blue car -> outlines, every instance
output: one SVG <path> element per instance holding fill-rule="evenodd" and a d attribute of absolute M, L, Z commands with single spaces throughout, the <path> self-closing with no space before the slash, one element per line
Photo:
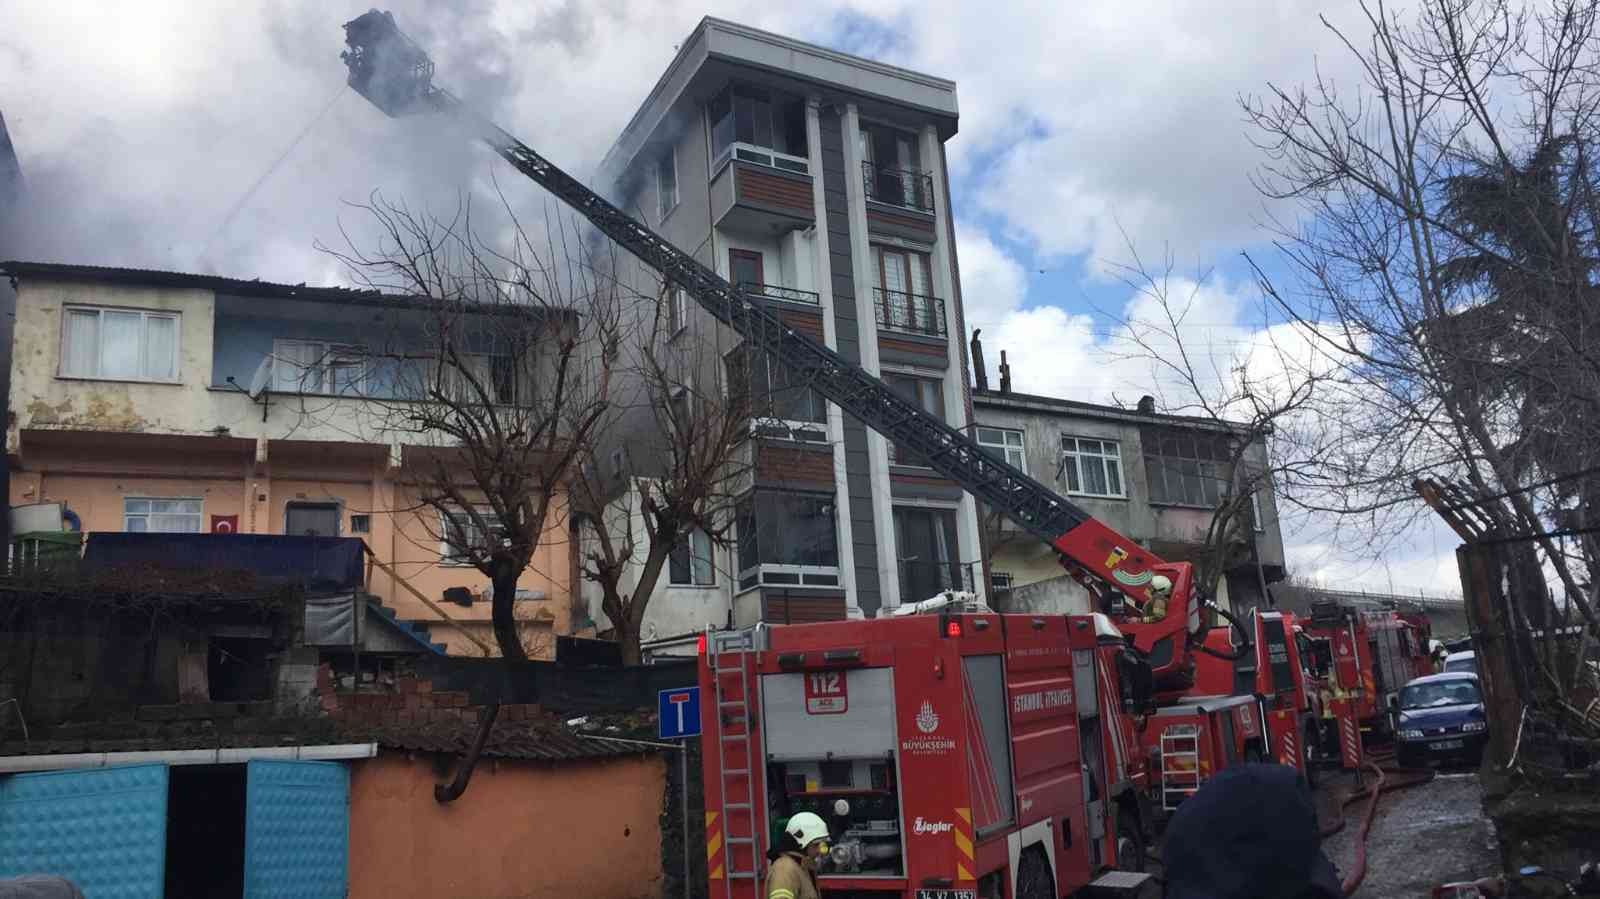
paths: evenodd
<path fill-rule="evenodd" d="M 1398 727 L 1397 762 L 1403 767 L 1419 767 L 1432 762 L 1465 762 L 1476 765 L 1481 762 L 1487 739 L 1487 724 L 1478 679 L 1475 674 L 1450 672 L 1427 676 L 1410 681 L 1400 692 L 1396 704 L 1398 708 Z"/>

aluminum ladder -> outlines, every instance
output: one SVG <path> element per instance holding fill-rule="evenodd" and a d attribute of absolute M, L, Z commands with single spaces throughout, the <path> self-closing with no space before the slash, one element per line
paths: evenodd
<path fill-rule="evenodd" d="M 750 669 L 753 653 L 765 648 L 764 625 L 751 628 L 709 633 L 708 652 L 715 692 L 717 757 L 721 789 L 721 819 L 723 823 L 724 861 L 723 893 L 732 899 L 736 880 L 759 881 L 761 855 L 756 828 L 754 781 L 760 758 L 756 750 L 752 726 L 753 678 Z M 749 868 L 738 867 L 741 850 L 749 853 Z M 741 821 L 743 826 L 736 830 L 735 820 Z"/>
<path fill-rule="evenodd" d="M 1201 783 L 1199 742 L 1200 738 L 1199 727 L 1192 723 L 1167 726 L 1160 737 L 1162 792 L 1163 809 L 1168 812 L 1174 811 L 1182 801 L 1197 792 Z"/>

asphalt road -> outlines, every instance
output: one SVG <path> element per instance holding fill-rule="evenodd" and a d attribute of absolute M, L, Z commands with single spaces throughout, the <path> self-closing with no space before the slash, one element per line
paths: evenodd
<path fill-rule="evenodd" d="M 1483 812 L 1481 789 L 1476 772 L 1441 772 L 1432 782 L 1383 795 L 1367 843 L 1367 873 L 1356 897 L 1425 897 L 1440 883 L 1488 876 L 1499 871 L 1499 854 L 1492 827 Z M 1345 806 L 1346 829 L 1324 841 L 1324 851 L 1344 875 L 1353 863 L 1361 816 L 1365 810 L 1365 800 Z M 1325 800 L 1333 783 L 1349 784 L 1349 780 L 1325 775 L 1320 791 Z"/>

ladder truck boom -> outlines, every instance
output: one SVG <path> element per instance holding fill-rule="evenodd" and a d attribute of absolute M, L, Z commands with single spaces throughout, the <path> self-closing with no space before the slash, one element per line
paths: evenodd
<path fill-rule="evenodd" d="M 897 394 L 880 380 L 812 338 L 791 328 L 759 298 L 740 290 L 469 107 L 451 93 L 433 84 L 433 63 L 423 50 L 398 30 L 390 13 L 372 10 L 346 24 L 348 85 L 390 117 L 429 112 L 453 115 L 511 165 L 585 217 L 600 232 L 694 298 L 707 312 L 787 367 L 827 399 L 898 446 L 917 453 L 931 467 L 1054 548 L 1065 568 L 1111 613 L 1140 650 L 1147 654 L 1157 681 L 1188 673 L 1191 635 L 1200 635 L 1200 605 L 1190 563 L 1163 561 L 1015 467 L 984 452 L 975 441 Z M 1165 574 L 1174 586 L 1164 614 L 1145 616 L 1152 576 Z"/>

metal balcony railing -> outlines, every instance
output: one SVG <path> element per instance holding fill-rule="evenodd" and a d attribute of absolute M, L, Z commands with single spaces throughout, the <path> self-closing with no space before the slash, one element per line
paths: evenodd
<path fill-rule="evenodd" d="M 866 197 L 871 200 L 930 213 L 934 213 L 932 177 L 930 173 L 919 171 L 878 166 L 869 161 L 863 161 L 862 166 Z"/>
<path fill-rule="evenodd" d="M 737 286 L 742 291 L 763 296 L 772 299 L 815 306 L 820 306 L 820 298 L 818 293 L 778 285 L 764 284 L 752 282 L 740 282 Z"/>
<path fill-rule="evenodd" d="M 946 312 L 941 298 L 879 288 L 874 288 L 876 321 L 880 328 L 897 331 L 940 337 L 947 336 Z"/>

